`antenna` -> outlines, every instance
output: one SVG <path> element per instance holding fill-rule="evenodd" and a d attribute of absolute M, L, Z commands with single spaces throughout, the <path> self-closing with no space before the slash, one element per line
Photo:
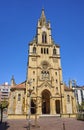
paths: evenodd
<path fill-rule="evenodd" d="M 42 0 L 42 9 L 44 9 L 45 8 L 46 0 Z"/>

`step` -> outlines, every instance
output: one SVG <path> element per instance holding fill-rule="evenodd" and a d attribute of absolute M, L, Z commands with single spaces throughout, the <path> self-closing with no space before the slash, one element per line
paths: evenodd
<path fill-rule="evenodd" d="M 51 115 L 49 114 L 43 114 L 38 117 L 40 118 L 44 118 L 49 117 L 47 118 L 52 117 L 56 117 L 54 118 L 59 117 L 60 117 L 60 114 Z"/>

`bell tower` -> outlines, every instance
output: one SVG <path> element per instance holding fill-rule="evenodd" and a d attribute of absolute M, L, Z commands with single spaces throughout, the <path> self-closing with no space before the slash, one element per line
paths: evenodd
<path fill-rule="evenodd" d="M 44 9 L 42 9 L 42 11 L 40 19 L 38 21 L 36 31 L 36 35 L 34 39 L 30 42 L 29 46 L 29 50 L 28 63 L 27 70 L 26 95 L 28 94 L 28 90 L 29 88 L 33 89 L 32 96 L 31 94 L 32 99 L 32 103 L 35 100 L 40 103 L 37 103 L 37 108 L 36 112 L 40 115 L 41 114 L 52 114 L 61 113 L 61 112 L 63 108 L 62 104 L 63 104 L 62 96 L 64 93 L 64 87 L 62 83 L 62 72 L 61 65 L 60 50 L 60 46 L 56 43 L 53 41 L 51 33 L 51 27 L 50 22 L 47 22 L 46 17 L 44 11 Z M 28 84 L 31 79 L 32 79 L 32 85 Z M 26 96 L 28 102 L 29 98 Z"/>

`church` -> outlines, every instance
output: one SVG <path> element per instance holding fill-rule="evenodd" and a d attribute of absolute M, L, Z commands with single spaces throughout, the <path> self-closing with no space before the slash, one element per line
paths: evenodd
<path fill-rule="evenodd" d="M 29 44 L 29 50 L 27 66 L 26 80 L 23 82 L 19 84 L 15 84 L 14 79 L 12 76 L 11 83 L 11 89 L 9 101 L 8 114 L 11 115 L 24 115 L 29 114 L 30 111 L 32 116 L 33 115 L 37 114 L 39 116 L 46 114 L 44 115 L 59 115 L 63 116 L 70 115 L 75 115 L 77 111 L 76 106 L 76 101 L 73 89 L 71 83 L 70 83 L 69 87 L 66 86 L 63 81 L 62 72 L 61 61 L 60 50 L 60 46 L 56 43 L 55 42 L 52 37 L 51 26 L 50 22 L 48 21 L 47 20 L 45 14 L 44 9 L 42 9 L 41 15 L 37 23 L 36 32 L 36 34 L 34 38 Z"/>

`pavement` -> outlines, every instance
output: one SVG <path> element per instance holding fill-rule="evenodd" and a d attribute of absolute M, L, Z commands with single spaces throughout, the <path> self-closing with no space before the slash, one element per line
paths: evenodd
<path fill-rule="evenodd" d="M 30 129 L 28 129 L 29 120 L 23 119 L 12 119 L 4 121 L 1 125 L 0 123 L 0 130 L 75 130 L 73 129 L 80 130 L 84 130 L 84 121 L 80 121 L 75 119 L 76 118 L 68 118 L 52 117 L 43 117 L 45 118 L 40 118 L 37 120 L 37 124 L 38 124 L 35 128 L 34 121 L 35 120 L 32 120 L 30 121 L 31 125 Z"/>

